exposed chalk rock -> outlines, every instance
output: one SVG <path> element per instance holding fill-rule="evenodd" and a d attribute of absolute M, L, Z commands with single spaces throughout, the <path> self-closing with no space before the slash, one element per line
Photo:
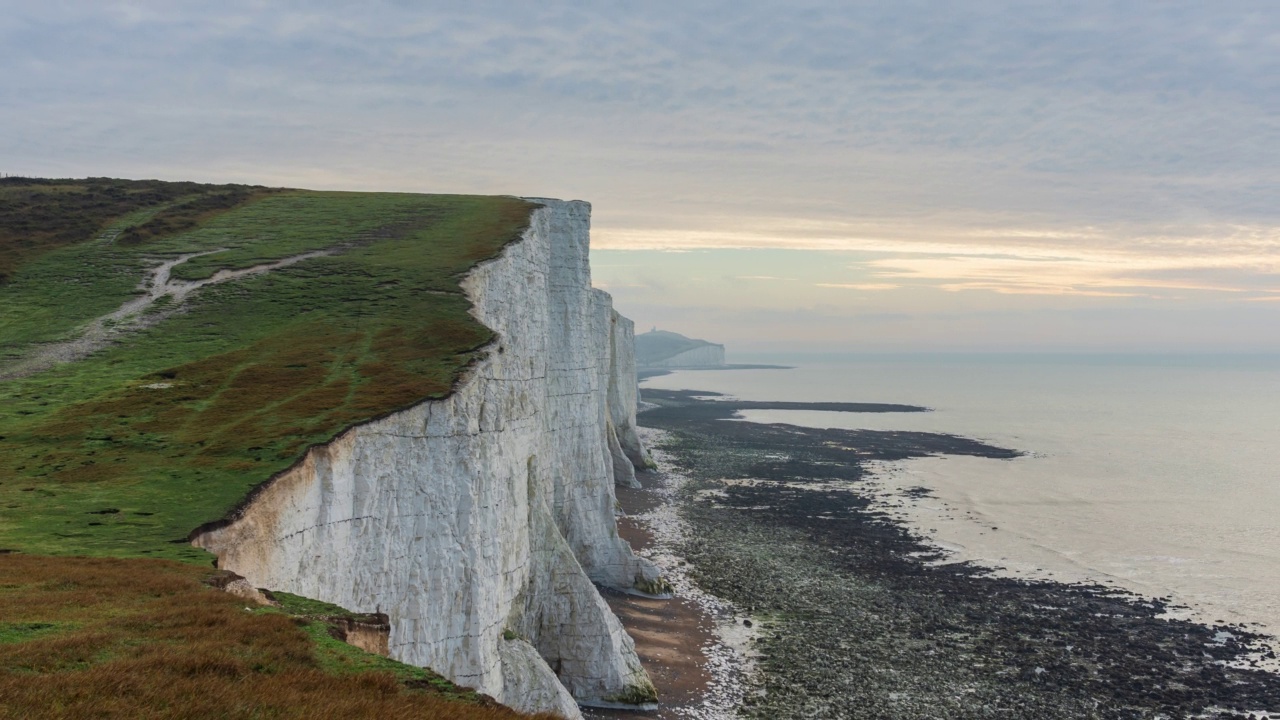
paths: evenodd
<path fill-rule="evenodd" d="M 374 614 L 365 619 L 343 618 L 331 618 L 327 622 L 336 638 L 367 652 L 385 657 L 389 655 L 389 639 L 390 627 L 388 618 L 383 614 Z"/>
<path fill-rule="evenodd" d="M 205 584 L 246 600 L 260 606 L 279 606 L 276 602 L 268 598 L 243 577 L 233 572 L 223 570 L 206 579 Z"/>
<path fill-rule="evenodd" d="M 638 436 L 636 428 L 636 416 L 639 400 L 636 366 L 634 322 L 612 311 L 612 353 L 611 379 L 608 385 L 608 410 L 612 434 L 624 458 L 614 457 L 615 475 L 618 484 L 633 487 L 641 486 L 634 476 L 634 469 L 651 467 L 653 463 Z"/>
<path fill-rule="evenodd" d="M 320 599 L 360 612 L 383 612 L 390 618 L 389 654 L 398 660 L 435 669 L 454 682 L 475 687 L 516 708 L 581 717 L 576 705 L 652 695 L 652 687 L 624 630 L 592 583 L 618 588 L 651 587 L 659 580 L 655 566 L 636 556 L 616 532 L 614 483 L 634 483 L 634 470 L 648 459 L 635 431 L 636 382 L 632 323 L 612 310 L 610 296 L 589 286 L 588 203 L 538 199 L 528 232 L 495 259 L 477 266 L 463 283 L 478 319 L 497 332 L 498 339 L 453 394 L 354 428 L 315 450 L 259 492 L 235 517 L 198 532 L 193 543 L 217 553 L 219 567 L 237 572 L 255 585 Z"/>
<path fill-rule="evenodd" d="M 543 661 L 537 650 L 525 640 L 515 638 L 501 642 L 499 649 L 504 676 L 504 692 L 509 697 L 521 699 L 520 703 L 505 702 L 509 705 L 532 712 L 538 709 L 553 709 L 568 717 L 581 717 L 574 698 L 557 679 L 550 667 Z"/>

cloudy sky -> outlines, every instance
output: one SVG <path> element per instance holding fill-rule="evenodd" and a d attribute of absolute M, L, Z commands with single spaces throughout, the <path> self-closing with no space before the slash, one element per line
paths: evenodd
<path fill-rule="evenodd" d="M 951 350 L 1280 351 L 1280 7 L 1274 0 L 1013 2 L 991 0 L 862 2 L 360 2 L 0 2 L 0 173 L 46 176 L 100 175 L 250 182 L 303 187 L 540 195 L 591 200 L 595 209 L 595 277 L 636 322 L 727 342 L 732 350 Z"/>

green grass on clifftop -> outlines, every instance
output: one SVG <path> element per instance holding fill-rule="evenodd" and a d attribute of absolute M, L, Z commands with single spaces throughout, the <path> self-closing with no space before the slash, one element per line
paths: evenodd
<path fill-rule="evenodd" d="M 72 206 L 50 200 L 52 208 L 0 213 L 0 255 L 7 263 L 0 289 L 0 377 L 52 344 L 75 338 L 88 324 L 136 296 L 139 281 L 166 257 L 216 250 L 176 266 L 173 277 L 190 281 L 322 249 L 332 254 L 196 290 L 179 308 L 163 301 L 151 309 L 156 322 L 87 357 L 0 383 L 0 547 L 29 553 L 157 557 L 204 563 L 210 557 L 184 540 L 195 527 L 224 516 L 254 487 L 290 465 L 312 444 L 324 442 L 354 424 L 447 392 L 492 334 L 472 318 L 458 282 L 475 263 L 495 256 L 522 232 L 534 205 L 513 198 L 375 193 L 338 193 L 156 183 L 149 202 L 116 202 L 66 226 L 56 240 L 30 241 L 31 217 L 47 218 Z M 26 188 L 16 181 L 0 187 L 0 203 L 11 192 L 38 206 L 42 197 L 84 194 L 83 181 L 45 181 Z"/>

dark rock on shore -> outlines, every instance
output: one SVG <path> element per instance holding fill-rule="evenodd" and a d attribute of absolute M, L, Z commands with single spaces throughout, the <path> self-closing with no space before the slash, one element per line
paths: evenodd
<path fill-rule="evenodd" d="M 1009 459 L 1019 453 L 967 439 L 930 433 L 820 430 L 787 425 L 731 422 L 736 402 L 708 399 L 713 393 L 645 391 L 643 399 L 661 406 L 640 415 L 641 424 L 669 431 L 666 449 L 690 478 L 680 499 L 682 514 L 699 533 L 682 550 L 705 590 L 755 610 L 760 673 L 745 715 L 760 718 L 918 719 L 931 718 L 1241 718 L 1280 708 L 1280 675 L 1236 665 L 1251 653 L 1266 653 L 1268 639 L 1238 628 L 1164 619 L 1165 599 L 1146 599 L 1101 586 L 1035 582 L 995 577 L 976 565 L 946 562 L 939 553 L 873 507 L 870 487 L 864 489 L 864 462 L 946 453 Z"/>

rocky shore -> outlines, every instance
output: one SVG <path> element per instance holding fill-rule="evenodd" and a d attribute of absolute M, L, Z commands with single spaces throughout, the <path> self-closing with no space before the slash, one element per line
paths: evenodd
<path fill-rule="evenodd" d="M 671 457 L 661 450 L 652 450 L 652 458 L 660 469 L 637 472 L 638 488 L 618 487 L 617 502 L 624 515 L 618 522 L 619 533 L 639 554 L 658 565 L 673 589 L 673 598 L 652 598 L 605 590 L 603 596 L 636 643 L 636 651 L 659 692 L 659 707 L 652 711 L 584 709 L 586 720 L 735 720 L 746 696 L 747 678 L 754 672 L 750 642 L 756 633 L 742 622 L 746 615 L 731 603 L 703 591 L 690 578 L 691 567 L 678 552 L 695 532 L 681 517 L 678 497 L 687 478 L 675 471 Z M 660 431 L 639 428 L 646 448 L 664 440 L 665 434 Z"/>
<path fill-rule="evenodd" d="M 1008 459 L 1018 452 L 954 436 L 912 432 L 822 430 L 779 424 L 732 422 L 738 403 L 715 398 L 713 393 L 644 390 L 643 399 L 658 406 L 640 415 L 641 425 L 661 430 L 659 449 L 683 480 L 668 500 L 689 532 L 672 548 L 699 588 L 750 614 L 736 621 L 751 628 L 755 671 L 746 678 L 741 714 L 757 718 L 917 719 L 1004 718 L 1276 718 L 1280 705 L 1280 677 L 1256 666 L 1273 654 L 1266 638 L 1236 626 L 1198 624 L 1165 617 L 1167 599 L 1139 597 L 1097 585 L 1074 585 L 996 577 L 980 566 L 948 562 L 940 552 L 877 509 L 868 464 L 944 452 Z M 853 406 L 833 409 L 854 412 L 920 411 L 910 406 Z"/>

